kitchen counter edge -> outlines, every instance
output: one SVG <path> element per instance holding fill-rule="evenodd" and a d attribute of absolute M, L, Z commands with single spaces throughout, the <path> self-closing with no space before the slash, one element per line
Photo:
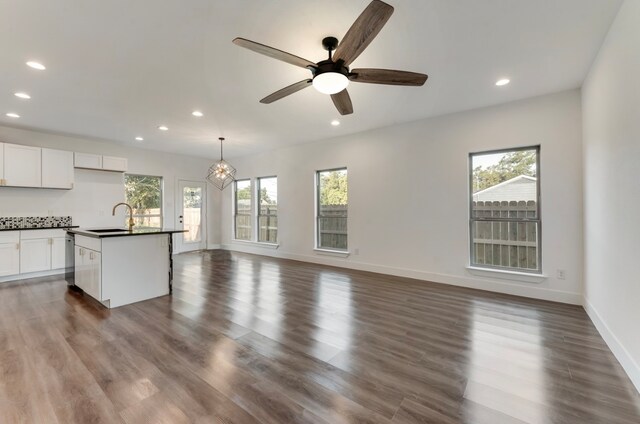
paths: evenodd
<path fill-rule="evenodd" d="M 56 227 L 38 227 L 16 228 L 0 228 L 0 232 L 11 231 L 21 231 L 42 230 L 53 230 L 57 229 L 62 230 L 67 230 L 79 228 L 79 226 L 60 226 Z"/>
<path fill-rule="evenodd" d="M 188 230 L 164 229 L 153 230 L 136 232 L 136 229 L 132 232 L 124 232 L 102 233 L 96 233 L 89 231 L 81 229 L 69 229 L 67 232 L 72 234 L 101 239 L 104 238 L 122 237 L 141 236 L 149 235 L 170 234 L 181 233 L 188 232 Z"/>

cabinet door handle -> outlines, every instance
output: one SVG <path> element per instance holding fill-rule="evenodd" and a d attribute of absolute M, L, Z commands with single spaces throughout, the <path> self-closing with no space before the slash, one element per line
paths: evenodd
<path fill-rule="evenodd" d="M 89 256 L 92 261 L 94 259 L 94 255 L 93 252 L 90 252 Z"/>
<path fill-rule="evenodd" d="M 20 243 L 16 243 L 16 250 L 19 250 L 20 248 Z"/>
<path fill-rule="evenodd" d="M 53 244 L 53 239 L 51 238 L 48 239 L 48 244 L 51 245 Z"/>

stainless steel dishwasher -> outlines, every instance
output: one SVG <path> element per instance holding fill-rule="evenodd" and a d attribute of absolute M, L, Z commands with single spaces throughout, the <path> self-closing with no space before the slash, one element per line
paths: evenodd
<path fill-rule="evenodd" d="M 67 284 L 70 288 L 76 288 L 75 283 L 75 238 L 74 234 L 67 233 L 65 240 L 65 277 Z"/>

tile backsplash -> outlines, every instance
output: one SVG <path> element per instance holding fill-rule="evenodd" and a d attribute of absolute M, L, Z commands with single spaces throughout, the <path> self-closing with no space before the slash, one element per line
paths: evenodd
<path fill-rule="evenodd" d="M 63 216 L 59 217 L 49 216 L 46 217 L 0 217 L 0 229 L 14 229 L 58 227 L 62 228 L 72 226 L 72 216 Z"/>

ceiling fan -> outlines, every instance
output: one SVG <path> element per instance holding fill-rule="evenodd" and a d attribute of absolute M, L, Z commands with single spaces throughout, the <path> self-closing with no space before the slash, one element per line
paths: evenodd
<path fill-rule="evenodd" d="M 264 55 L 310 70 L 312 74 L 312 78 L 302 80 L 275 92 L 259 101 L 265 104 L 269 104 L 301 90 L 311 85 L 322 93 L 331 95 L 334 104 L 341 115 L 347 115 L 353 113 L 353 108 L 351 100 L 346 88 L 350 81 L 364 83 L 410 86 L 422 86 L 429 77 L 424 74 L 397 70 L 362 68 L 350 70 L 349 65 L 361 54 L 377 35 L 392 15 L 394 8 L 380 0 L 373 0 L 351 26 L 340 43 L 335 37 L 327 37 L 322 40 L 323 47 L 329 52 L 329 59 L 316 63 L 272 47 L 242 38 L 235 38 L 232 43 Z"/>

